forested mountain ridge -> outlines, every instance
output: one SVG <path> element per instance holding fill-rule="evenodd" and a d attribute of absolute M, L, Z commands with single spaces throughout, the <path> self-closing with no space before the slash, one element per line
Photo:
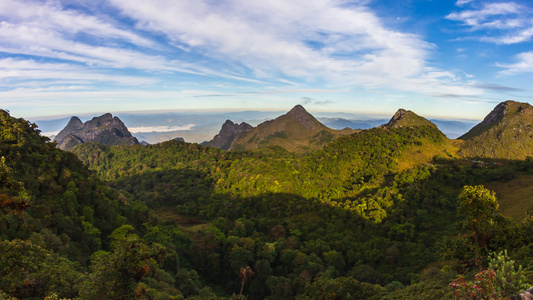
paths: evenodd
<path fill-rule="evenodd" d="M 83 124 L 80 119 L 76 117 L 72 117 L 68 124 L 63 130 L 59 132 L 55 139 L 60 149 L 67 150 L 79 144 L 90 142 L 94 142 L 111 145 L 131 145 L 139 143 L 137 139 L 133 137 L 126 127 L 118 117 L 114 117 L 109 113 L 94 118 Z"/>
<path fill-rule="evenodd" d="M 327 127 L 310 114 L 301 105 L 297 105 L 287 113 L 275 119 L 264 122 L 252 129 L 239 133 L 235 138 L 229 149 L 230 150 L 250 150 L 264 147 L 275 146 L 279 146 L 293 152 L 308 152 L 319 149 L 337 137 L 351 133 L 354 130 L 334 130 Z"/>
<path fill-rule="evenodd" d="M 487 115 L 482 122 L 477 125 L 458 139 L 465 140 L 460 151 L 461 156 L 512 159 L 524 159 L 528 156 L 533 156 L 533 106 L 527 103 L 522 103 L 514 101 L 506 101 L 497 105 L 492 112 Z"/>
<path fill-rule="evenodd" d="M 248 151 L 230 151 L 177 141 L 145 146 L 113 146 L 91 143 L 80 144 L 72 150 L 95 172 L 90 172 L 71 154 L 56 148 L 55 144 L 39 136 L 33 125 L 4 113 L 0 132 L 0 155 L 5 157 L 5 168 L 0 165 L 0 261 L 0 297 L 42 297 L 56 293 L 60 297 L 88 299 L 236 299 L 241 290 L 248 299 L 435 299 L 464 299 L 486 291 L 501 298 L 515 294 L 533 281 L 533 245 L 529 242 L 533 231 L 533 220 L 527 216 L 516 223 L 500 215 L 494 194 L 478 185 L 511 180 L 533 172 L 532 160 L 475 162 L 454 158 L 453 145 L 436 127 L 424 122 L 402 126 L 385 126 L 356 132 L 336 139 L 314 152 L 296 153 L 274 146 Z M 483 206 L 483 210 L 470 209 L 472 203 Z M 480 291 L 478 286 L 494 288 Z M 43 207 L 35 215 L 34 207 Z M 408 120 L 416 115 L 404 114 Z"/>
<path fill-rule="evenodd" d="M 453 160 L 455 145 L 433 125 L 413 114 L 400 111 L 406 126 L 385 126 L 361 131 L 336 139 L 317 151 L 306 154 L 291 153 L 279 147 L 270 147 L 249 151 L 228 151 L 173 141 L 146 147 L 114 147 L 92 144 L 79 146 L 73 150 L 94 170 L 130 199 L 142 198 L 153 210 L 165 209 L 165 220 L 173 219 L 168 214 L 171 207 L 177 207 L 177 214 L 215 221 L 221 248 L 207 251 L 204 256 L 225 257 L 239 252 L 243 258 L 241 265 L 254 265 L 253 269 L 269 276 L 256 279 L 250 286 L 250 298 L 286 299 L 334 292 L 325 287 L 345 288 L 358 295 L 357 299 L 406 299 L 453 298 L 449 285 L 457 272 L 466 275 L 475 269 L 477 259 L 487 262 L 486 258 L 491 251 L 521 247 L 523 254 L 513 253 L 513 257 L 525 262 L 523 253 L 531 253 L 525 233 L 533 229 L 530 220 L 518 226 L 500 215 L 491 223 L 489 236 L 482 246 L 476 243 L 475 234 L 465 229 L 455 229 L 457 217 L 457 199 L 463 186 L 508 179 L 532 168 L 527 161 L 502 165 L 494 163 L 484 168 L 467 160 Z M 212 282 L 224 274 L 217 262 L 202 262 L 197 265 L 200 274 Z M 265 245 L 282 241 L 286 248 L 274 258 L 262 257 Z M 323 272 L 311 269 L 311 260 L 328 267 Z M 222 245 L 231 244 L 230 238 L 239 241 L 226 251 Z M 453 272 L 437 271 L 446 264 Z M 393 294 L 379 289 L 375 284 L 387 287 Z M 452 260 L 444 263 L 437 257 L 445 257 Z M 244 226 L 239 233 L 231 226 Z M 510 232 L 517 237 L 510 245 Z M 424 151 L 436 151 L 432 154 L 422 155 Z"/>

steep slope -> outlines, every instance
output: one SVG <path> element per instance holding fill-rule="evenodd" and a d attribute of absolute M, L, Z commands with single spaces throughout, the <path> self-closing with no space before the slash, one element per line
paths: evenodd
<path fill-rule="evenodd" d="M 116 194 L 111 190 L 82 164 L 74 154 L 57 149 L 47 138 L 39 135 L 35 127 L 24 120 L 11 117 L 7 112 L 0 110 L 0 156 L 12 173 L 14 180 L 23 186 L 29 206 L 24 212 L 21 218 L 14 218 L 0 209 L 0 231 L 3 238 L 13 238 L 25 239 L 31 235 L 49 241 L 54 241 L 53 249 L 70 258 L 85 263 L 87 258 L 92 252 L 101 249 L 100 231 L 104 237 L 110 234 L 114 228 L 120 209 Z M 84 235 L 84 228 L 90 228 L 99 235 L 90 236 Z"/>
<path fill-rule="evenodd" d="M 230 120 L 226 120 L 221 129 L 219 133 L 210 141 L 203 142 L 202 145 L 207 146 L 218 148 L 225 150 L 228 150 L 238 134 L 252 129 L 254 127 L 244 122 L 240 124 L 234 123 Z"/>
<path fill-rule="evenodd" d="M 304 109 L 301 105 L 297 105 L 286 114 L 275 119 L 260 124 L 251 130 L 240 133 L 235 139 L 228 150 L 248 150 L 271 146 L 279 146 L 293 152 L 302 152 L 320 149 L 324 145 L 338 137 L 344 135 L 354 132 L 350 129 L 340 131 L 331 129 L 321 123 Z"/>
<path fill-rule="evenodd" d="M 133 137 L 121 120 L 117 116 L 113 117 L 109 112 L 99 117 L 95 117 L 91 120 L 83 124 L 80 119 L 73 116 L 67 125 L 57 136 L 55 139 L 60 149 L 67 150 L 73 148 L 74 146 L 88 142 L 94 142 L 109 145 L 131 145 L 139 143 L 137 139 Z"/>
<path fill-rule="evenodd" d="M 492 112 L 487 115 L 483 121 L 474 127 L 469 132 L 458 138 L 465 141 L 463 144 L 459 153 L 463 156 L 470 157 L 476 156 L 490 158 L 515 159 L 523 159 L 529 156 L 533 155 L 533 106 L 527 103 L 522 103 L 514 101 L 506 101 L 497 105 Z"/>

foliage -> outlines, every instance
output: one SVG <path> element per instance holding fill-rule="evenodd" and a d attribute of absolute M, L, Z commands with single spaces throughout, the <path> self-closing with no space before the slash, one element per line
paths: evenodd
<path fill-rule="evenodd" d="M 525 283 L 527 280 L 522 272 L 522 266 L 518 266 L 518 270 L 515 270 L 514 261 L 509 258 L 506 250 L 497 254 L 493 252 L 490 256 L 490 260 L 488 268 L 476 274 L 473 281 L 466 281 L 464 277 L 460 276 L 451 283 L 450 286 L 454 292 L 454 295 L 461 299 L 505 299 L 529 288 L 530 284 Z"/>
<path fill-rule="evenodd" d="M 498 204 L 494 192 L 490 191 L 480 185 L 478 186 L 465 186 L 459 196 L 458 214 L 466 216 L 464 223 L 465 227 L 472 231 L 476 242 L 481 246 L 485 246 L 489 239 L 494 225 L 494 221 L 497 214 Z"/>
<path fill-rule="evenodd" d="M 533 170 L 532 161 L 508 162 L 504 164 L 476 164 L 468 160 L 450 160 L 445 152 L 434 160 L 399 168 L 405 157 L 428 146 L 439 149 L 447 140 L 434 126 L 392 127 L 367 130 L 337 139 L 325 145 L 322 150 L 303 155 L 290 153 L 278 147 L 266 147 L 256 151 L 227 151 L 176 141 L 148 146 L 107 146 L 96 144 L 79 145 L 74 151 L 94 171 L 90 171 L 73 154 L 59 150 L 24 120 L 12 118 L 2 113 L 0 155 L 6 158 L 0 169 L 0 192 L 31 205 L 18 213 L 9 207 L 0 214 L 0 256 L 5 265 L 0 266 L 0 295 L 5 298 L 15 296 L 96 299 L 185 299 L 239 299 L 240 290 L 246 299 L 364 298 L 403 299 L 445 299 L 453 297 L 449 282 L 459 274 L 468 279 L 481 268 L 489 269 L 488 253 L 511 249 L 509 256 L 492 268 L 510 270 L 512 264 L 531 265 L 533 255 L 530 238 L 533 233 L 533 221 L 514 222 L 501 216 L 494 206 L 494 194 L 477 185 L 511 179 Z M 497 276 L 531 281 L 531 269 L 527 267 Z M 254 276 L 238 276 L 249 267 Z M 491 213 L 476 210 L 482 205 L 491 209 Z"/>

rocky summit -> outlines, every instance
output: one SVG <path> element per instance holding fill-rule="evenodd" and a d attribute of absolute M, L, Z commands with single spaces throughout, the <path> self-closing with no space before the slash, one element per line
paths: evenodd
<path fill-rule="evenodd" d="M 224 150 L 228 150 L 235 138 L 239 133 L 248 131 L 254 128 L 247 123 L 243 122 L 241 124 L 235 123 L 230 120 L 226 120 L 221 129 L 219 133 L 210 141 L 203 142 L 202 145 L 207 146 L 223 149 Z"/>
<path fill-rule="evenodd" d="M 118 117 L 114 117 L 109 113 L 96 117 L 84 123 L 77 117 L 72 117 L 66 127 L 56 136 L 55 140 L 59 148 L 66 150 L 70 149 L 81 143 L 94 142 L 109 145 L 128 145 L 139 144 L 138 140 L 134 137 L 131 134 L 125 125 Z"/>

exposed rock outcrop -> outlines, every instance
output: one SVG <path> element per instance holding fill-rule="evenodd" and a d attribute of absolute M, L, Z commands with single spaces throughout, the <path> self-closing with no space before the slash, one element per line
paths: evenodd
<path fill-rule="evenodd" d="M 248 131 L 254 128 L 252 126 L 244 122 L 240 124 L 235 123 L 229 120 L 226 120 L 221 129 L 219 133 L 210 141 L 203 142 L 202 145 L 207 146 L 218 148 L 225 150 L 228 150 L 235 138 L 239 133 Z"/>
<path fill-rule="evenodd" d="M 70 149 L 79 144 L 90 142 L 94 142 L 109 145 L 128 145 L 139 144 L 138 140 L 134 137 L 131 134 L 125 125 L 117 116 L 113 117 L 109 112 L 99 117 L 95 117 L 91 120 L 84 123 L 77 117 L 72 117 L 66 127 L 56 136 L 55 140 L 59 148 L 66 150 Z"/>

